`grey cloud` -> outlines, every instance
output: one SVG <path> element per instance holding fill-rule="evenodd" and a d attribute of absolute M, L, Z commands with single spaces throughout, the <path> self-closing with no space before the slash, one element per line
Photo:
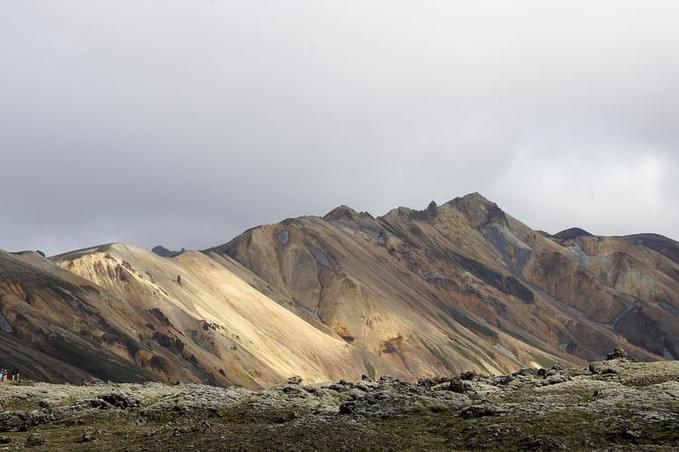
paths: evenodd
<path fill-rule="evenodd" d="M 679 238 L 677 158 L 679 103 L 679 33 L 674 23 L 679 7 L 668 1 L 539 2 L 273 1 L 76 1 L 44 2 L 28 0 L 4 4 L 0 27 L 0 209 L 0 248 L 42 248 L 50 253 L 112 240 L 195 248 L 222 243 L 249 226 L 304 214 L 321 214 L 341 203 L 379 215 L 395 205 L 425 206 L 431 198 L 441 202 L 461 194 L 479 190 L 531 226 L 552 231 L 578 224 L 598 233 L 660 232 Z"/>

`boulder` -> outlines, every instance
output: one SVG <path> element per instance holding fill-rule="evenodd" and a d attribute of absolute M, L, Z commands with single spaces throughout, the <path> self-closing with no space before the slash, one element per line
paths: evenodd
<path fill-rule="evenodd" d="M 618 346 L 607 355 L 606 360 L 624 359 L 628 359 L 628 355 L 626 351 L 620 346 Z"/>
<path fill-rule="evenodd" d="M 340 405 L 339 410 L 339 414 L 344 415 L 354 414 L 356 407 L 356 403 L 352 401 L 350 401 L 344 403 Z"/>
<path fill-rule="evenodd" d="M 481 405 L 474 405 L 463 408 L 460 413 L 463 418 L 479 418 L 483 417 L 496 416 L 502 413 L 504 411 L 496 406 L 488 404 Z"/>
<path fill-rule="evenodd" d="M 119 392 L 113 392 L 111 393 L 103 394 L 98 396 L 98 399 L 102 400 L 112 406 L 123 409 L 127 409 L 141 406 L 141 401 L 135 397 Z"/>
<path fill-rule="evenodd" d="M 456 393 L 464 394 L 474 391 L 472 385 L 458 377 L 457 377 L 449 381 L 447 389 Z"/>
<path fill-rule="evenodd" d="M 602 375 L 609 374 L 613 374 L 617 373 L 617 369 L 616 369 L 610 364 L 605 361 L 601 362 L 593 362 L 589 363 L 589 371 L 593 374 L 598 374 Z"/>
<path fill-rule="evenodd" d="M 88 426 L 83 431 L 81 435 L 76 442 L 83 443 L 94 441 L 96 433 L 96 429 L 94 427 Z"/>
<path fill-rule="evenodd" d="M 20 411 L 14 412 L 8 412 L 0 413 L 0 432 L 13 432 L 26 431 L 29 426 L 28 417 L 27 413 Z"/>
<path fill-rule="evenodd" d="M 547 450 L 560 450 L 567 449 L 566 445 L 552 438 L 546 436 L 540 435 L 532 435 L 524 438 L 520 441 L 520 445 L 523 450 L 538 450 L 542 451 Z"/>
<path fill-rule="evenodd" d="M 301 385 L 303 381 L 302 377 L 298 376 L 293 376 L 288 379 L 288 384 L 291 385 Z"/>
<path fill-rule="evenodd" d="M 39 433 L 32 433 L 26 438 L 25 443 L 25 447 L 29 448 L 42 446 L 46 444 L 47 440 Z"/>

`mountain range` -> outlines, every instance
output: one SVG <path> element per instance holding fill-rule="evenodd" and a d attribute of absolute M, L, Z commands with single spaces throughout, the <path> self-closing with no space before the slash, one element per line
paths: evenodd
<path fill-rule="evenodd" d="M 227 243 L 200 251 L 174 251 L 158 246 L 152 251 L 129 244 L 113 243 L 47 257 L 38 252 L 0 252 L 0 366 L 19 368 L 24 375 L 37 380 L 78 383 L 91 378 L 115 381 L 201 382 L 216 385 L 271 386 L 297 375 L 310 382 L 388 375 L 408 380 L 473 371 L 500 375 L 527 367 L 548 367 L 557 362 L 576 365 L 603 358 L 613 347 L 622 346 L 637 360 L 679 359 L 679 242 L 654 234 L 602 238 L 575 227 L 553 235 L 532 229 L 477 193 L 419 210 L 399 207 L 378 218 L 342 205 L 322 217 L 306 216 L 249 229 Z"/>

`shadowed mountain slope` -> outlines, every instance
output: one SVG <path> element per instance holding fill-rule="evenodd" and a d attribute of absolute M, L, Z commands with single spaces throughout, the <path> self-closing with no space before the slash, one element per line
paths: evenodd
<path fill-rule="evenodd" d="M 657 234 L 637 234 L 625 237 L 634 244 L 644 246 L 653 250 L 661 254 L 679 264 L 679 242 Z"/>

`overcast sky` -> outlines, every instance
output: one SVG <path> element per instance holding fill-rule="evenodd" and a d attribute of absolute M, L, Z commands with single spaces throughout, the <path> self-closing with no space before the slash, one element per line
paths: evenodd
<path fill-rule="evenodd" d="M 323 214 L 340 203 L 379 215 L 398 205 L 424 208 L 431 199 L 441 202 L 477 190 L 529 225 L 552 232 L 577 225 L 599 234 L 659 232 L 679 239 L 679 4 L 675 1 L 611 1 L 294 0 L 4 0 L 0 7 L 0 249 L 42 249 L 50 253 L 111 241 L 194 249 L 223 243 L 250 226 L 305 214 Z"/>

